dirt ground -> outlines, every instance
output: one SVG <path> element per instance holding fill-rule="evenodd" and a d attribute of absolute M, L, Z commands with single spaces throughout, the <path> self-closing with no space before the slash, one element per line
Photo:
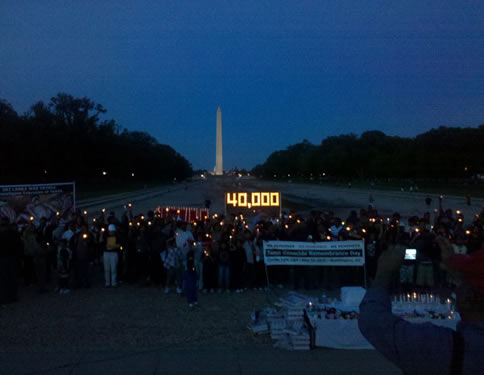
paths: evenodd
<path fill-rule="evenodd" d="M 185 298 L 177 295 L 173 291 L 166 295 L 160 287 L 146 286 L 131 284 L 122 284 L 117 288 L 103 288 L 101 265 L 96 265 L 92 271 L 97 281 L 90 289 L 73 290 L 69 295 L 59 295 L 53 292 L 45 294 L 38 294 L 35 287 L 25 287 L 20 289 L 20 298 L 18 303 L 6 305 L 0 308 L 0 347 L 2 351 L 55 351 L 66 349 L 79 351 L 88 347 L 93 350 L 104 349 L 120 350 L 130 348 L 142 349 L 157 346 L 167 346 L 192 344 L 203 346 L 208 344 L 218 346 L 230 344 L 271 344 L 264 336 L 256 337 L 248 333 L 247 326 L 251 311 L 267 306 L 274 297 L 271 293 L 250 290 L 240 294 L 199 294 L 200 307 L 193 310 L 189 309 Z"/>
<path fill-rule="evenodd" d="M 269 335 L 252 335 L 247 328 L 251 311 L 268 306 L 289 290 L 277 289 L 270 292 L 248 291 L 241 294 L 199 294 L 200 307 L 194 310 L 188 308 L 185 298 L 172 293 L 165 295 L 160 287 L 122 284 L 117 288 L 103 288 L 101 268 L 98 266 L 93 270 L 95 281 L 91 289 L 73 290 L 69 295 L 59 295 L 51 291 L 45 294 L 38 294 L 35 287 L 21 287 L 18 303 L 0 306 L 0 375 L 31 375 L 164 374 L 278 374 L 375 374 L 395 375 L 401 372 L 374 350 L 334 350 L 321 348 L 300 352 L 275 349 Z"/>

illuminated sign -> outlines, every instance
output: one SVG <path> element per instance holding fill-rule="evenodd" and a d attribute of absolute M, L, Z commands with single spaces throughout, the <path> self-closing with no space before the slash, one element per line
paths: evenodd
<path fill-rule="evenodd" d="M 251 208 L 266 207 L 280 207 L 281 200 L 279 192 L 226 192 L 226 203 L 227 207 Z"/>

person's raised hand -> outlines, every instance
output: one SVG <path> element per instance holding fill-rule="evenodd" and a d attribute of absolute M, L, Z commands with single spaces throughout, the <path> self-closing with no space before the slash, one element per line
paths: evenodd
<path fill-rule="evenodd" d="M 445 237 L 441 235 L 440 235 L 435 238 L 435 241 L 438 245 L 440 249 L 441 253 L 441 266 L 445 267 L 446 262 L 449 257 L 454 254 L 453 248 L 448 238 Z"/>
<path fill-rule="evenodd" d="M 392 280 L 399 271 L 402 262 L 404 258 L 405 252 L 405 246 L 398 244 L 396 245 L 390 245 L 388 249 L 381 254 L 378 261 L 377 271 L 373 285 L 376 286 L 389 287 Z"/>

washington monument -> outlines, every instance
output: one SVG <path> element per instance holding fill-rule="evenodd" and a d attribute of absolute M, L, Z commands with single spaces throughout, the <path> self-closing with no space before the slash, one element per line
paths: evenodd
<path fill-rule="evenodd" d="M 220 107 L 219 106 L 217 110 L 216 129 L 216 158 L 215 175 L 223 175 L 223 162 L 222 139 L 222 115 Z"/>

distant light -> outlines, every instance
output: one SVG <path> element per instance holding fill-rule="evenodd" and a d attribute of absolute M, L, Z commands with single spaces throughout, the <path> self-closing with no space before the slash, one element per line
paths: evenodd
<path fill-rule="evenodd" d="M 132 171 L 131 176 L 134 177 L 135 175 L 134 171 L 133 173 Z"/>
<path fill-rule="evenodd" d="M 45 168 L 44 170 L 44 174 L 47 174 L 48 172 Z"/>
<path fill-rule="evenodd" d="M 102 171 L 102 175 L 105 176 L 107 175 L 107 172 L 106 171 Z"/>

